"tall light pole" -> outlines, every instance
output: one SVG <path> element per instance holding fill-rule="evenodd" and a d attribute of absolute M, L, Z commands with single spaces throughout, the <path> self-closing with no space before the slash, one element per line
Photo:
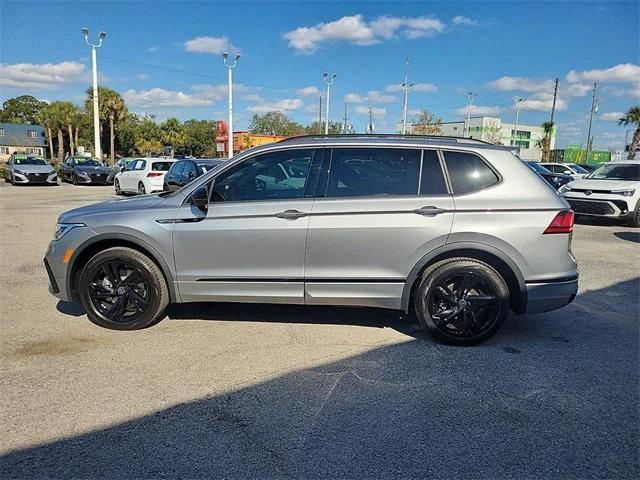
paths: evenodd
<path fill-rule="evenodd" d="M 92 65 L 93 87 L 93 105 L 94 127 L 94 153 L 95 157 L 101 159 L 102 155 L 100 139 L 99 110 L 98 92 L 97 73 L 97 62 L 96 49 L 101 47 L 104 39 L 106 36 L 106 32 L 102 31 L 99 32 L 99 40 L 97 44 L 93 44 L 89 42 L 89 30 L 85 26 L 82 31 L 85 41 L 92 49 Z"/>
<path fill-rule="evenodd" d="M 233 147 L 234 149 L 233 140 L 233 75 L 232 73 L 240 57 L 239 53 L 234 55 L 233 64 L 228 61 L 229 54 L 224 51 L 223 56 L 224 65 L 228 68 L 228 127 L 227 131 L 228 137 L 228 157 L 229 159 L 233 157 Z"/>
<path fill-rule="evenodd" d="M 325 128 L 325 135 L 328 135 L 329 129 L 329 119 L 330 97 L 330 88 L 334 81 L 337 75 L 336 73 L 333 73 L 329 81 L 329 75 L 327 72 L 323 72 L 323 78 L 325 83 L 327 87 L 326 102 Z"/>
<path fill-rule="evenodd" d="M 597 101 L 596 97 L 597 87 L 597 83 L 593 83 L 592 100 L 589 119 L 588 131 L 586 148 L 585 153 L 585 163 L 588 163 L 588 155 L 591 145 L 591 135 L 593 114 L 597 111 Z"/>
<path fill-rule="evenodd" d="M 512 143 L 512 146 L 516 146 L 517 130 L 519 121 L 520 107 L 522 103 L 526 102 L 527 98 L 514 97 L 514 101 L 516 110 L 516 114 L 515 125 Z"/>
<path fill-rule="evenodd" d="M 407 120 L 408 100 L 408 95 L 412 86 L 415 84 L 413 83 L 408 83 L 408 70 L 409 60 L 407 57 L 405 64 L 405 69 L 404 80 L 402 84 L 402 88 L 404 96 L 403 101 L 403 123 L 402 134 L 405 135 L 406 133 Z"/>
<path fill-rule="evenodd" d="M 478 93 L 468 92 L 468 104 L 467 115 L 467 119 L 465 127 L 465 134 L 464 136 L 468 138 L 469 136 L 470 121 L 471 115 L 471 107 L 474 100 Z"/>

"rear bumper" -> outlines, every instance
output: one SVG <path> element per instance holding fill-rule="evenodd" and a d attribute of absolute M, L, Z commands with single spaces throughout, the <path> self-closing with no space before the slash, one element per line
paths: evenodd
<path fill-rule="evenodd" d="M 528 314 L 547 312 L 558 309 L 572 302 L 576 297 L 578 290 L 578 276 L 577 275 L 561 279 L 553 279 L 526 283 L 527 293 L 527 305 L 525 313 Z"/>

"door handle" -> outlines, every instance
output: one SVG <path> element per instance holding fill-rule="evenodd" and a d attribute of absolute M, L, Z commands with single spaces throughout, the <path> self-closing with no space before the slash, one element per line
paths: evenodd
<path fill-rule="evenodd" d="M 286 210 L 282 212 L 280 212 L 275 214 L 276 217 L 284 219 L 295 219 L 303 217 L 308 215 L 308 213 L 299 211 L 297 210 Z"/>
<path fill-rule="evenodd" d="M 440 208 L 433 206 L 426 206 L 413 210 L 413 214 L 414 213 L 425 216 L 433 216 L 438 215 L 444 213 L 448 211 L 447 209 Z"/>

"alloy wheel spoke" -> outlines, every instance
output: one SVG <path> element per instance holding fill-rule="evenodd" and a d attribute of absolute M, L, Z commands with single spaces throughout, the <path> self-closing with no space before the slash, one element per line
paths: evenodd
<path fill-rule="evenodd" d="M 448 287 L 447 285 L 442 284 L 438 284 L 434 290 L 434 294 L 436 295 L 450 304 L 455 303 L 454 295 Z"/>
<path fill-rule="evenodd" d="M 120 295 L 117 299 L 111 308 L 106 312 L 106 316 L 112 320 L 117 321 L 121 320 L 125 312 L 125 308 L 127 303 L 127 295 Z"/>
<path fill-rule="evenodd" d="M 135 307 L 140 311 L 144 311 L 147 305 L 147 300 L 136 292 L 132 290 L 132 291 L 129 292 L 129 297 L 132 301 Z"/>
<path fill-rule="evenodd" d="M 462 281 L 459 287 L 459 297 L 463 297 L 465 295 L 477 285 L 478 281 L 475 274 L 471 272 L 465 272 L 463 275 Z"/>
<path fill-rule="evenodd" d="M 142 277 L 139 272 L 135 270 L 131 270 L 131 271 L 126 277 L 121 280 L 121 284 L 124 285 L 134 285 L 138 283 L 142 280 Z"/>
<path fill-rule="evenodd" d="M 103 268 L 104 271 L 113 288 L 117 288 L 120 283 L 120 276 L 118 267 L 113 263 L 111 262 L 106 264 Z"/>
<path fill-rule="evenodd" d="M 470 295 L 466 297 L 466 300 L 471 303 L 479 304 L 492 303 L 498 300 L 497 299 L 496 297 L 492 295 Z"/>

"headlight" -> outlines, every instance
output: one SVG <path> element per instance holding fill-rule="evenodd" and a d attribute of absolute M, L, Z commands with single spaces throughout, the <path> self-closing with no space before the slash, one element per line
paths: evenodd
<path fill-rule="evenodd" d="M 16 169 L 15 168 L 14 173 L 16 173 L 22 175 L 26 175 L 23 171 Z"/>
<path fill-rule="evenodd" d="M 621 190 L 613 190 L 611 193 L 629 197 L 634 195 L 635 191 L 634 189 L 623 189 Z"/>
<path fill-rule="evenodd" d="M 83 227 L 87 225 L 80 223 L 57 223 L 54 235 L 54 239 L 57 240 L 64 236 L 68 232 L 72 229 L 78 227 Z"/>
<path fill-rule="evenodd" d="M 572 190 L 567 184 L 566 184 L 561 187 L 560 186 L 559 192 L 562 193 L 568 192 Z"/>
<path fill-rule="evenodd" d="M 88 179 L 89 178 L 88 174 L 82 171 L 76 171 L 77 174 L 84 177 Z"/>

